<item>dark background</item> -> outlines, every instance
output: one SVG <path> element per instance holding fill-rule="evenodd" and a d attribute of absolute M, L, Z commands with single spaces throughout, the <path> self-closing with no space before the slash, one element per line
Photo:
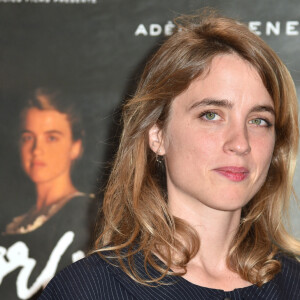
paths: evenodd
<path fill-rule="evenodd" d="M 300 21 L 300 2 L 292 0 L 282 1 L 273 0 L 263 1 L 233 1 L 215 0 L 207 1 L 183 0 L 100 0 L 95 4 L 71 4 L 23 2 L 19 3 L 6 3 L 0 0 L 0 167 L 0 209 L 1 213 L 0 222 L 1 228 L 13 216 L 23 213 L 34 204 L 35 199 L 32 193 L 32 186 L 21 170 L 17 146 L 18 116 L 25 92 L 29 89 L 43 85 L 57 85 L 69 91 L 82 113 L 86 131 L 86 142 L 84 155 L 74 172 L 74 181 L 79 190 L 87 192 L 96 192 L 103 187 L 109 167 L 108 161 L 112 158 L 118 138 L 119 130 L 119 110 L 123 101 L 131 96 L 134 90 L 144 63 L 149 56 L 165 38 L 164 34 L 157 36 L 134 36 L 138 25 L 143 23 L 149 34 L 149 26 L 154 23 L 163 26 L 176 16 L 183 13 L 190 13 L 200 8 L 208 6 L 218 9 L 224 15 L 236 18 L 244 22 L 261 21 L 261 36 L 279 55 L 287 65 L 295 81 L 299 93 L 300 91 L 300 25 L 295 27 L 299 34 L 291 37 L 285 34 L 286 21 Z M 291 212 L 293 232 L 300 237 L 300 213 L 294 202 Z M 279 35 L 265 35 L 265 21 L 280 22 L 281 30 Z M 300 170 L 297 170 L 295 180 L 296 192 L 300 196 Z"/>

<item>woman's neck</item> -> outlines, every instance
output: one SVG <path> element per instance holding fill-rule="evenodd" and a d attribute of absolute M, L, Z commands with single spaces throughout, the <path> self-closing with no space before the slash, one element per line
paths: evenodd
<path fill-rule="evenodd" d="M 60 201 L 61 200 L 67 196 L 76 192 L 77 190 L 72 183 L 72 182 L 69 176 L 60 176 L 50 181 L 39 183 L 36 184 L 37 199 L 36 206 L 37 210 L 39 210 L 45 207 Z"/>
<path fill-rule="evenodd" d="M 184 220 L 197 232 L 200 238 L 200 242 L 201 244 L 200 249 L 194 259 L 199 262 L 203 261 L 203 264 L 214 261 L 216 265 L 220 265 L 226 263 L 227 256 L 230 245 L 239 227 L 240 221 L 241 210 L 231 211 L 222 211 L 211 208 L 201 204 L 202 203 L 196 203 L 192 205 L 188 205 L 184 201 L 176 203 L 170 202 L 170 208 L 171 214 Z"/>
<path fill-rule="evenodd" d="M 211 208 L 204 205 L 200 202 L 188 201 L 176 201 L 176 199 L 169 199 L 169 207 L 171 214 L 184 220 L 197 232 L 200 239 L 200 247 L 198 253 L 190 261 L 187 266 L 187 272 L 183 277 L 192 282 L 199 285 L 214 288 L 226 290 L 231 290 L 238 287 L 243 287 L 251 284 L 245 281 L 237 274 L 229 269 L 227 263 L 227 259 L 231 243 L 237 232 L 240 224 L 241 209 L 233 211 L 223 211 Z"/>

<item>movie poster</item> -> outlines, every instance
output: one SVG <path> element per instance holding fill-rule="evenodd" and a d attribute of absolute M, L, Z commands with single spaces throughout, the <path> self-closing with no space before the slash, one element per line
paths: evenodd
<path fill-rule="evenodd" d="M 279 55 L 287 65 L 295 81 L 299 95 L 300 89 L 300 4 L 292 0 L 281 2 L 274 0 L 263 1 L 177 0 L 0 0 L 0 135 L 1 139 L 0 158 L 0 197 L 1 225 L 0 246 L 0 299 L 36 299 L 47 282 L 63 267 L 83 257 L 87 252 L 94 238 L 93 232 L 97 211 L 101 206 L 102 192 L 116 148 L 120 131 L 120 109 L 123 102 L 133 94 L 140 74 L 145 62 L 161 42 L 172 33 L 174 27 L 173 18 L 183 13 L 190 13 L 198 9 L 208 6 L 218 9 L 221 13 L 238 19 L 248 24 L 249 28 L 262 37 Z M 300 237 L 300 213 L 294 202 L 291 211 L 293 233 Z M 296 193 L 300 196 L 300 169 L 297 170 L 295 180 Z"/>

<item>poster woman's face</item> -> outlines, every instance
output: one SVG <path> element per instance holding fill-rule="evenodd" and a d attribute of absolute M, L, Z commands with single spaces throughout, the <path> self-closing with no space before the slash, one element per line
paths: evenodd
<path fill-rule="evenodd" d="M 180 202 L 200 203 L 208 207 L 219 210 L 229 210 L 233 211 L 241 208 L 256 194 L 266 179 L 273 152 L 275 140 L 274 118 L 274 105 L 270 96 L 257 72 L 251 65 L 235 55 L 224 55 L 213 58 L 209 73 L 203 78 L 199 78 L 193 82 L 188 89 L 175 98 L 171 108 L 170 118 L 166 129 L 160 154 L 165 156 L 169 200 L 175 199 Z M 150 147 L 151 145 L 151 131 L 150 133 Z M 152 143 L 152 148 L 157 144 Z"/>
<path fill-rule="evenodd" d="M 54 110 L 40 110 L 36 108 L 30 108 L 24 113 L 20 143 L 20 151 L 22 164 L 23 168 L 26 173 L 34 183 L 44 183 L 49 182 L 61 176 L 70 176 L 70 170 L 72 162 L 75 159 L 80 155 L 81 147 L 81 141 L 72 142 L 72 134 L 69 122 L 66 115 Z"/>

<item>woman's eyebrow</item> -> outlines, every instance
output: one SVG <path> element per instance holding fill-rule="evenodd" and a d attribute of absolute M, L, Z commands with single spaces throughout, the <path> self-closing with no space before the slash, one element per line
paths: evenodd
<path fill-rule="evenodd" d="M 259 105 L 254 107 L 249 111 L 252 112 L 269 112 L 275 116 L 275 112 L 273 107 L 269 105 Z"/>
<path fill-rule="evenodd" d="M 233 103 L 226 99 L 217 99 L 205 98 L 201 100 L 194 103 L 190 106 L 188 110 L 193 110 L 194 108 L 206 106 L 213 106 L 224 107 L 230 109 L 233 107 Z"/>
<path fill-rule="evenodd" d="M 62 132 L 58 130 L 48 130 L 50 131 L 46 131 L 45 134 L 56 134 L 63 135 L 63 132 Z"/>
<path fill-rule="evenodd" d="M 24 129 L 20 131 L 20 134 L 29 133 L 34 133 L 32 131 L 25 129 Z"/>
<path fill-rule="evenodd" d="M 215 99 L 205 98 L 192 104 L 188 110 L 193 110 L 194 108 L 206 106 L 213 106 L 224 107 L 230 109 L 233 107 L 233 103 L 226 99 L 221 99 L 219 100 Z M 274 108 L 270 105 L 256 105 L 258 106 L 254 106 L 250 111 L 251 112 L 269 112 L 274 115 L 275 115 L 275 113 Z"/>
<path fill-rule="evenodd" d="M 63 135 L 63 132 L 62 132 L 58 130 L 50 130 L 43 133 L 46 134 L 56 134 Z M 30 133 L 34 134 L 34 132 L 26 129 L 24 130 L 23 130 L 19 133 L 23 134 L 26 133 Z"/>

